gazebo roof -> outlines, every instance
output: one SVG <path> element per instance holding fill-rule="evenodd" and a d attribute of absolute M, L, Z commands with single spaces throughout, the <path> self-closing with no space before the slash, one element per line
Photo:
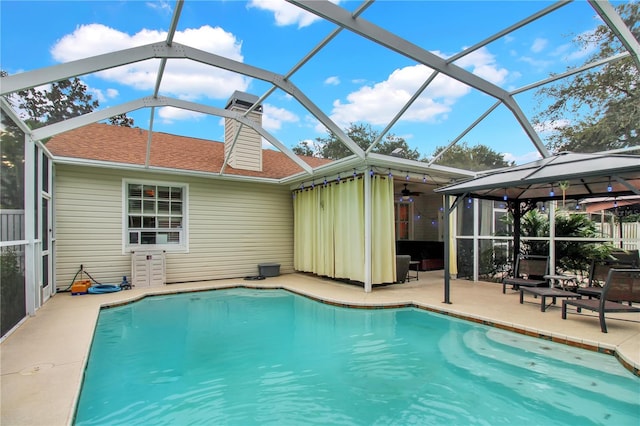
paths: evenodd
<path fill-rule="evenodd" d="M 565 197 L 571 199 L 580 199 L 589 197 L 613 197 L 633 195 L 640 195 L 640 155 L 602 153 L 588 154 L 563 152 L 552 156 L 518 166 L 478 174 L 475 178 L 440 188 L 435 191 L 450 195 L 462 195 L 485 199 L 504 200 L 505 194 L 508 200 L 531 200 L 535 201 L 561 199 L 563 195 L 561 185 L 565 188 Z"/>

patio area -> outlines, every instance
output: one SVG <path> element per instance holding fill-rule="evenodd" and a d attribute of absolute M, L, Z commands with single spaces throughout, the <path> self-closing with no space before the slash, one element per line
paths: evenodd
<path fill-rule="evenodd" d="M 526 295 L 524 304 L 519 304 L 519 293 L 507 290 L 507 294 L 502 294 L 502 284 L 461 280 L 451 280 L 451 304 L 443 304 L 443 279 L 444 271 L 419 272 L 419 280 L 374 288 L 371 293 L 362 292 L 362 287 L 319 278 L 304 274 L 287 274 L 257 282 L 235 279 L 141 288 L 109 294 L 73 296 L 69 293 L 59 293 L 43 306 L 34 317 L 29 318 L 1 344 L 1 406 L 0 425 L 63 425 L 70 424 L 100 306 L 121 303 L 139 298 L 145 295 L 243 286 L 263 288 L 282 288 L 326 302 L 356 306 L 393 306 L 414 305 L 425 309 L 479 322 L 574 346 L 615 354 L 624 365 L 638 376 L 640 368 L 640 313 L 607 316 L 608 334 L 601 333 L 597 317 L 588 312 L 578 315 L 572 309 L 567 320 L 561 320 L 561 302 L 541 313 L 539 300 Z"/>

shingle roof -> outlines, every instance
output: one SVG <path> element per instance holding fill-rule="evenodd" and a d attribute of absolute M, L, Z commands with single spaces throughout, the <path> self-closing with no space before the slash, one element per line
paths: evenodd
<path fill-rule="evenodd" d="M 95 123 L 57 135 L 47 142 L 46 146 L 55 157 L 65 157 L 137 165 L 145 165 L 148 136 L 148 130 Z M 158 132 L 154 132 L 152 136 L 150 166 L 200 172 L 216 173 L 220 171 L 224 158 L 224 144 L 220 142 L 181 136 Z M 280 179 L 302 171 L 300 167 L 282 152 L 263 148 L 263 172 L 235 169 L 228 165 L 225 169 L 225 174 Z M 310 167 L 316 167 L 330 162 L 331 160 L 305 156 L 300 156 Z"/>

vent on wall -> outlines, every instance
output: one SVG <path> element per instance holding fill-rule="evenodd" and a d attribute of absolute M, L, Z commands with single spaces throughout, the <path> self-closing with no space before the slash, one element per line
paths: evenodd
<path fill-rule="evenodd" d="M 132 251 L 132 285 L 136 287 L 146 287 L 164 285 L 166 281 L 165 264 L 165 253 L 162 249 L 155 251 Z"/>

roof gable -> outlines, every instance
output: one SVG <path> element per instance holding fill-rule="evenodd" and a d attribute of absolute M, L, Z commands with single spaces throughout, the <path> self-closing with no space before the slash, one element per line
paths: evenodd
<path fill-rule="evenodd" d="M 55 158 L 71 158 L 129 165 L 145 166 L 149 131 L 138 128 L 131 128 L 99 123 L 93 123 L 55 136 L 47 142 L 46 146 Z M 152 132 L 149 166 L 154 167 L 209 173 L 219 173 L 224 162 L 224 144 L 220 142 L 175 135 L 159 132 Z M 263 148 L 263 172 L 235 169 L 227 164 L 224 174 L 279 179 L 304 171 L 297 164 L 281 152 Z M 313 168 L 331 162 L 331 160 L 305 156 L 299 156 Z"/>

